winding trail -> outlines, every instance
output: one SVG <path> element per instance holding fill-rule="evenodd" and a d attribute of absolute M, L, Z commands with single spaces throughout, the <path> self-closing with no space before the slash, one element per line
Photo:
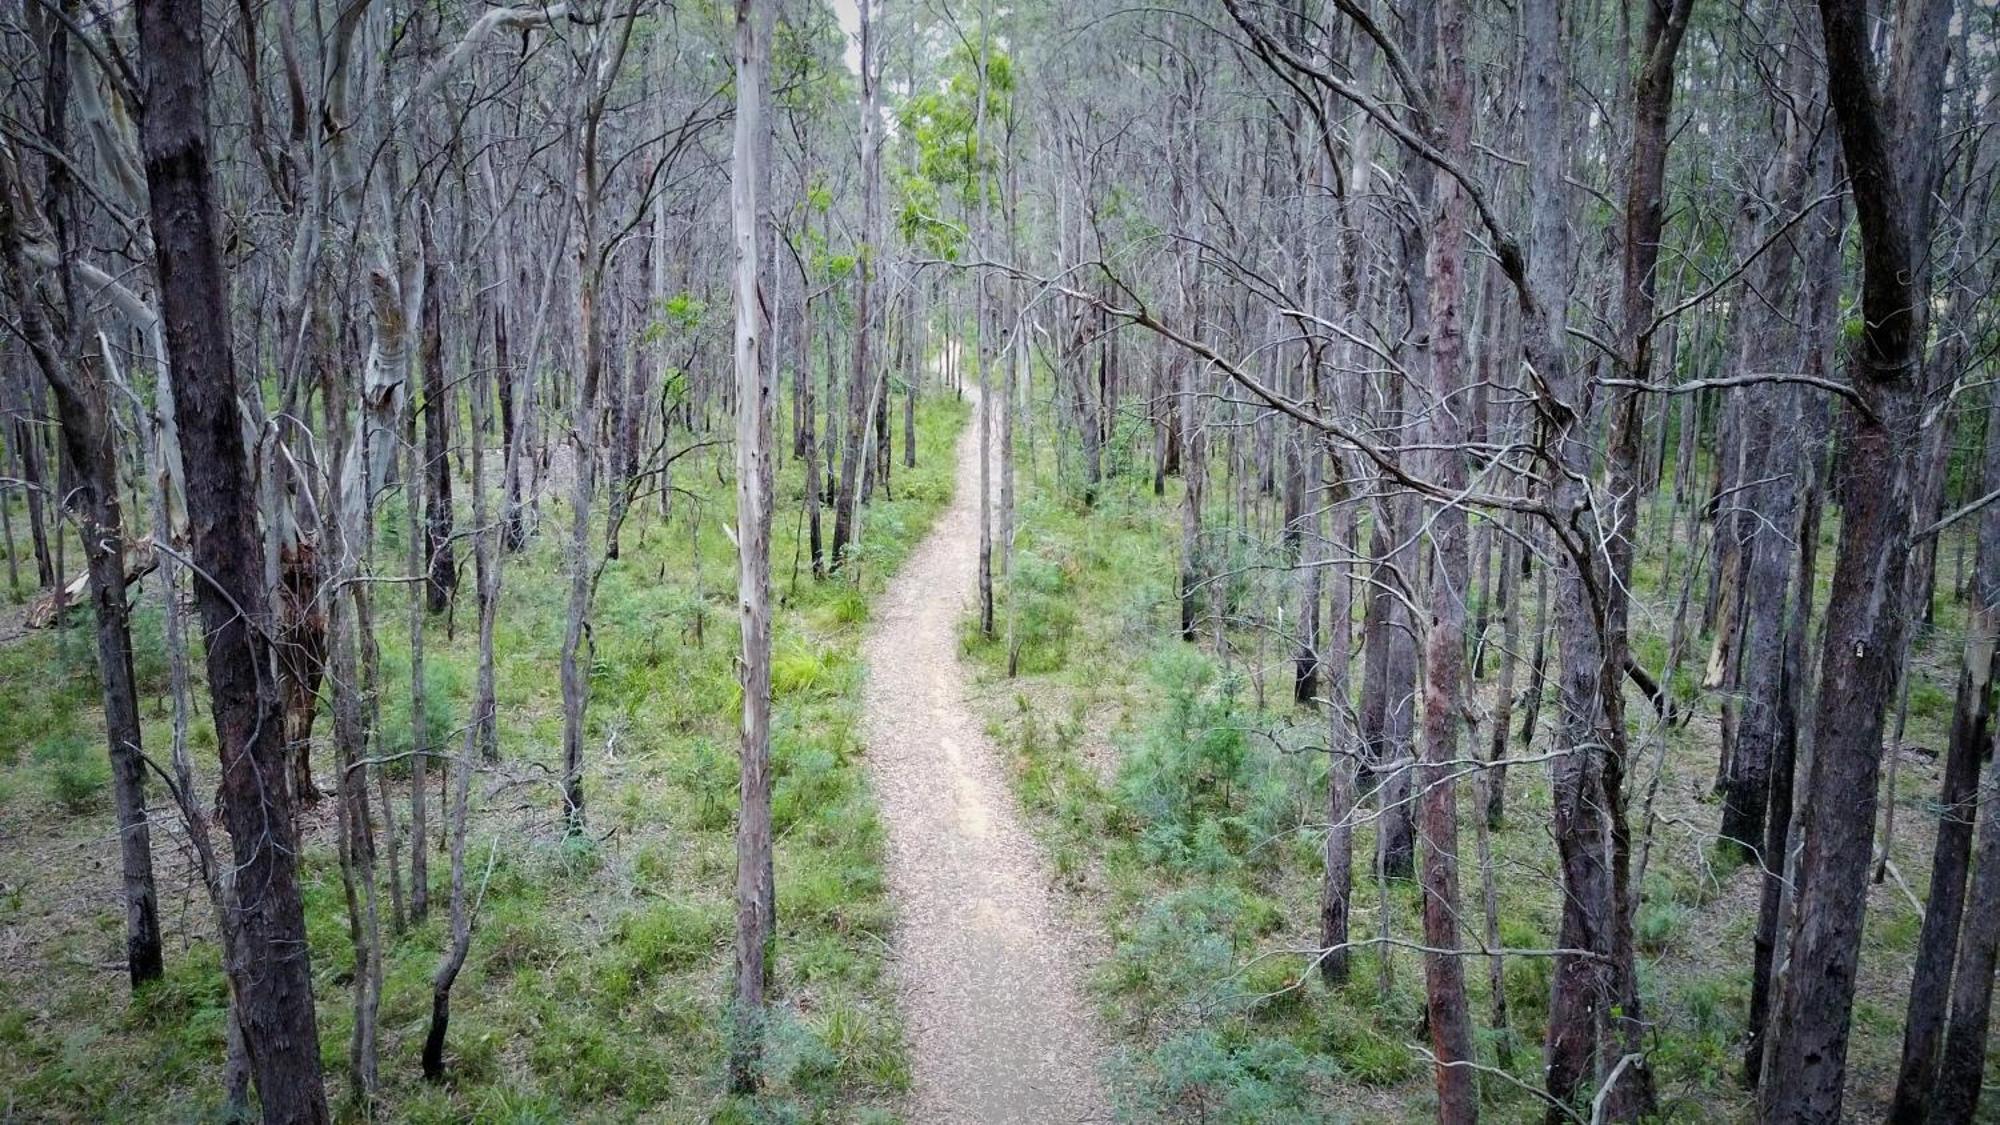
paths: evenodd
<path fill-rule="evenodd" d="M 914 1087 L 907 1119 L 917 1123 L 1083 1122 L 1111 1119 L 1099 1074 L 1102 1049 L 1080 985 L 1080 960 L 1053 897 L 1047 863 L 1020 817 L 1002 761 L 968 702 L 969 675 L 959 661 L 957 627 L 975 593 L 978 546 L 978 415 L 958 441 L 955 499 L 888 587 L 863 646 L 869 672 L 863 698 L 871 777 L 887 828 L 889 890 L 896 909 L 894 966 L 913 1059 Z"/>

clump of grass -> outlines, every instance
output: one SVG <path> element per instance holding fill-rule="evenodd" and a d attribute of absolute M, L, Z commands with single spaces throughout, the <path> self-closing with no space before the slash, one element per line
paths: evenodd
<path fill-rule="evenodd" d="M 867 620 L 869 614 L 867 602 L 857 589 L 843 586 L 829 601 L 828 610 L 831 620 L 837 624 L 848 626 L 861 624 Z"/>
<path fill-rule="evenodd" d="M 79 815 L 98 810 L 104 805 L 110 778 L 110 770 L 106 751 L 81 735 L 64 735 L 46 739 L 36 745 L 33 758 L 42 767 L 50 796 L 71 815 Z"/>
<path fill-rule="evenodd" d="M 1319 1095 L 1321 1085 L 1333 1076 L 1333 1066 L 1283 1039 L 1260 1038 L 1233 1031 L 1199 1029 L 1172 1036 L 1148 1052 L 1127 1054 L 1116 1087 L 1125 1102 L 1165 1109 L 1173 1118 L 1226 1123 L 1304 1122 L 1322 1119 L 1324 1108 Z"/>
<path fill-rule="evenodd" d="M 774 699 L 821 696 L 832 679 L 832 659 L 826 651 L 808 643 L 801 641 L 787 644 L 773 655 L 771 673 Z"/>
<path fill-rule="evenodd" d="M 1670 901 L 1646 902 L 1640 910 L 1637 921 L 1636 934 L 1639 947 L 1646 952 L 1656 954 L 1666 950 L 1689 917 L 1689 910 L 1678 903 Z"/>
<path fill-rule="evenodd" d="M 675 897 L 650 904 L 626 916 L 619 925 L 617 939 L 624 959 L 640 977 L 686 969 L 714 956 L 727 929 L 728 917 L 724 907 Z"/>
<path fill-rule="evenodd" d="M 1953 697 L 1939 685 L 1927 679 L 1915 679 L 1910 686 L 1908 706 L 1911 719 L 1923 724 L 1941 724 L 1949 720 L 1954 707 Z"/>
<path fill-rule="evenodd" d="M 1419 1066 L 1406 1045 L 1377 1026 L 1374 1021 L 1344 1002 L 1331 1005 L 1320 1021 L 1323 1049 L 1345 1078 L 1365 1086 L 1391 1086 L 1410 1078 Z"/>

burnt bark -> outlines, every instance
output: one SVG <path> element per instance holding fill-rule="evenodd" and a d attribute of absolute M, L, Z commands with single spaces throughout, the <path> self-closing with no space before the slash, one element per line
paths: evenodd
<path fill-rule="evenodd" d="M 203 14 L 198 0 L 143 0 L 137 8 L 146 90 L 141 135 L 177 424 L 183 447 L 199 606 L 205 629 L 207 675 L 221 767 L 221 800 L 233 850 L 231 983 L 266 1122 L 294 1124 L 327 1122 L 289 788 L 285 785 L 282 716 L 274 679 L 253 485 L 239 417 L 227 288 L 217 241 L 218 224 L 207 129 L 208 78 L 203 56 Z"/>
<path fill-rule="evenodd" d="M 1982 760 L 1991 753 L 1996 637 L 2000 632 L 2000 506 L 1988 506 L 1979 516 L 1971 604 L 1968 609 L 1953 717 L 1938 798 L 1939 812 L 1929 887 L 1913 965 L 1897 1084 L 1888 1119 L 1900 1125 L 1921 1122 L 1936 1097 L 1935 1083 L 1965 911 Z M 2000 479 L 2000 395 L 1987 408 L 1984 461 L 1972 492 L 1981 493 Z"/>
<path fill-rule="evenodd" d="M 1841 462 L 1843 517 L 1821 656 L 1821 685 L 1813 723 L 1813 756 L 1800 803 L 1805 812 L 1789 947 L 1794 971 L 1785 976 L 1774 1009 L 1759 1105 L 1766 1119 L 1826 1123 L 1839 1121 L 1881 759 L 1884 705 L 1892 688 L 1904 630 L 1904 566 L 1912 508 L 1913 454 L 1920 427 L 1926 301 L 1925 260 L 1950 4 L 1945 0 L 1914 0 L 1900 10 L 1891 82 L 1879 89 L 1869 45 L 1870 18 L 1863 0 L 1822 0 L 1820 8 L 1833 105 L 1860 227 L 1863 330 L 1846 359 L 1847 379 L 1860 398 Z"/>
<path fill-rule="evenodd" d="M 441 613 L 447 608 L 456 589 L 457 573 L 452 543 L 453 525 L 453 485 L 450 464 L 452 404 L 442 356 L 441 293 L 443 279 L 427 220 L 423 228 L 423 269 L 425 276 L 421 307 L 421 336 L 419 356 L 423 382 L 424 529 L 427 566 L 427 602 L 430 613 Z"/>

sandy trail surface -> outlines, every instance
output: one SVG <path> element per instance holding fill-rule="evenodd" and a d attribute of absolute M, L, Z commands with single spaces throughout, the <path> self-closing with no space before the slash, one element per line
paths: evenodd
<path fill-rule="evenodd" d="M 914 1084 L 907 1119 L 917 1123 L 1079 1122 L 1111 1120 L 1100 1075 L 1103 1043 L 1083 996 L 1080 948 L 1055 900 L 1046 859 L 1024 825 L 997 751 L 969 701 L 970 676 L 959 660 L 957 627 L 975 595 L 978 546 L 978 425 L 977 414 L 958 442 L 956 497 L 886 591 L 866 640 L 865 724 L 872 780 L 887 828 L 890 893 L 896 909 L 895 973 L 912 1053 Z"/>

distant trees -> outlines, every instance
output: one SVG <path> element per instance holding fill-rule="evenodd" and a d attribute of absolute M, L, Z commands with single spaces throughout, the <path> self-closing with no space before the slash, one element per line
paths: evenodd
<path fill-rule="evenodd" d="M 131 511 L 153 512 L 156 556 L 191 570 L 202 609 L 232 856 L 209 849 L 182 705 L 170 769 L 159 769 L 222 907 L 224 960 L 235 1000 L 231 1058 L 254 1065 L 261 1104 L 274 1121 L 325 1116 L 298 878 L 321 832 L 300 810 L 329 791 L 355 967 L 351 1090 L 365 1113 L 381 1076 L 378 1018 L 388 935 L 430 911 L 433 849 L 447 854 L 450 906 L 421 1066 L 434 1079 L 446 1074 L 452 990 L 470 954 L 479 888 L 465 852 L 479 825 L 477 772 L 504 770 L 495 652 L 501 560 L 538 536 L 545 498 L 565 504 L 564 725 L 553 808 L 568 834 L 581 836 L 592 755 L 593 591 L 641 502 L 676 511 L 675 462 L 729 441 L 717 422 L 745 406 L 716 314 L 731 272 L 721 266 L 733 66 L 716 51 L 736 30 L 658 5 L 501 7 L 477 13 L 415 12 L 377 0 L 331 9 L 260 7 L 222 25 L 183 3 L 112 15 L 29 3 L 0 14 L 0 47 L 13 83 L 0 118 L 0 289 L 5 489 L 25 488 L 28 507 L 0 506 L 12 588 L 41 585 L 38 620 L 64 623 L 65 551 L 83 543 L 117 801 L 130 977 L 142 985 L 164 969 L 129 604 L 151 562 Z M 771 271 L 775 214 L 810 211 L 813 327 L 787 380 L 760 328 L 763 410 L 785 386 L 825 425 L 812 476 L 857 483 L 839 507 L 850 552 L 871 490 L 886 494 L 891 358 L 905 380 L 904 464 L 915 464 L 913 406 L 931 290 L 904 273 L 881 185 L 854 207 L 829 158 L 883 111 L 881 94 L 860 114 L 831 10 L 792 0 L 751 11 L 784 103 L 766 107 L 756 175 L 799 170 L 755 197 L 757 269 Z M 465 727 L 440 728 L 425 648 L 456 627 L 464 568 L 479 638 Z M 768 542 L 775 499 L 766 417 L 761 549 L 763 713 L 745 751 L 765 762 L 759 917 L 771 933 Z M 407 740 L 377 634 L 383 589 L 409 592 Z M 891 41 L 911 41 L 915 12 L 888 26 L 871 10 L 874 91 Z M 184 669 L 190 645 L 168 588 L 168 662 Z M 842 380 L 827 357 L 853 339 L 860 366 Z M 869 167 L 906 162 L 877 128 Z M 832 484 L 807 490 L 812 503 L 834 504 Z M 787 123 L 782 162 L 769 124 Z"/>
<path fill-rule="evenodd" d="M 817 0 L 741 0 L 727 8 L 587 2 L 455 10 L 387 3 L 245 6 L 224 21 L 190 0 L 144 0 L 132 13 L 30 0 L 0 14 L 0 435 L 8 580 L 44 622 L 91 615 L 113 795 L 127 976 L 139 987 L 165 971 L 149 762 L 216 898 L 240 1049 L 270 1120 L 326 1117 L 299 872 L 323 843 L 339 858 L 355 1006 L 349 1085 L 368 1112 L 389 936 L 449 894 L 421 1068 L 446 1075 L 454 989 L 473 951 L 483 773 L 534 789 L 528 819 L 586 850 L 586 795 L 621 718 L 592 710 L 598 581 L 666 521 L 735 537 L 742 683 L 729 1087 L 757 1087 L 775 963 L 771 537 L 790 512 L 802 530 L 792 583 L 859 583 L 871 503 L 888 499 L 899 394 L 904 466 L 915 464 L 917 385 L 977 372 L 981 453 L 977 630 L 1019 666 L 1038 559 L 1021 557 L 1045 501 L 1082 520 L 1130 518 L 1120 487 L 1154 491 L 1168 565 L 1130 614 L 1215 653 L 1301 751 L 1319 977 L 1339 985 L 1365 963 L 1385 1004 L 1419 961 L 1441 1118 L 1470 1121 L 1493 1096 L 1490 1042 L 1543 1035 L 1540 1074 L 1501 1059 L 1550 1121 L 1644 1118 L 1666 1098 L 1638 929 L 1669 851 L 1694 847 L 1712 878 L 1755 883 L 1740 1075 L 1768 1120 L 1830 1121 L 1859 1112 L 1843 1091 L 1872 873 L 1922 895 L 1891 1121 L 1969 1120 L 1982 1096 L 2000 891 L 1993 685 L 2000 614 L 2000 413 L 1992 390 L 1999 67 L 1990 12 L 1965 0 L 1446 4 L 1300 0 L 860 3 L 856 73 L 834 8 Z M 501 570 L 544 540 L 558 521 L 561 732 L 534 748 L 503 712 Z M 175 591 L 194 582 L 228 849 L 211 846 L 189 738 L 190 642 Z M 151 529 L 177 736 L 150 746 L 134 623 Z M 1924 654 L 1943 645 L 1958 681 L 1936 781 L 1897 763 L 1923 712 Z M 734 446 L 734 518 L 692 500 L 684 456 Z M 460 726 L 434 717 L 461 608 L 477 615 Z M 1508 1012 L 1506 960 L 1549 969 L 1548 1014 Z M 1547 931 L 1526 947 L 1499 891 L 1528 878 Z M 377 636 L 381 606 L 406 595 L 408 671 Z M 1682 816 L 1685 757 L 1707 753 L 1714 803 Z M 1548 833 L 1537 869 L 1493 846 L 1521 830 Z M 1839 526 L 1830 584 L 1817 574 L 1825 521 Z M 712 614 L 701 596 L 686 641 L 699 648 Z M 1046 463 L 1064 496 L 1026 496 Z M 788 406 L 791 466 L 771 430 Z"/>
<path fill-rule="evenodd" d="M 0 153 L 0 236 L 9 291 L 20 314 L 19 332 L 54 396 L 65 453 L 76 478 L 66 503 L 74 510 L 84 548 L 116 808 L 126 915 L 127 968 L 134 987 L 161 977 L 164 967 L 146 800 L 146 780 L 128 601 L 127 571 L 138 552 L 130 543 L 122 510 L 110 382 L 102 343 L 89 341 L 67 256 L 60 256 L 52 302 L 60 311 L 60 328 L 43 311 L 43 299 L 22 249 L 30 240 L 22 212 L 29 198 L 6 153 Z M 31 240 L 61 244 L 75 238 L 74 185 L 60 175 L 54 181 L 57 228 Z M 51 143 L 60 144 L 65 122 L 67 68 L 51 67 L 46 103 L 51 107 Z M 58 31 L 52 41 L 60 43 L 68 37 Z"/>
<path fill-rule="evenodd" d="M 1670 724 L 1678 721 L 1675 674 L 1697 633 L 1713 630 L 1710 682 L 1723 698 L 1720 839 L 1762 868 L 1748 1079 L 1784 1086 L 1763 1091 L 1766 1112 L 1830 1120 L 1866 890 L 1870 821 L 1833 793 L 1876 794 L 1882 710 L 1906 674 L 1900 557 L 1911 558 L 1907 597 L 1925 600 L 1935 571 L 1924 523 L 1941 518 L 1952 408 L 1940 404 L 1966 389 L 1955 330 L 1930 337 L 1928 278 L 1947 275 L 1927 252 L 1937 187 L 1942 90 L 1977 99 L 1995 59 L 1965 44 L 1962 72 L 1942 62 L 1952 4 L 1911 5 L 1837 50 L 1848 28 L 1872 26 L 1838 3 L 1718 14 L 1692 2 L 1648 5 L 1622 38 L 1580 22 L 1574 4 L 1525 3 L 1516 21 L 1439 18 L 1455 28 L 1433 76 L 1431 8 L 1225 2 L 1227 43 L 1246 69 L 1209 68 L 1208 83 L 1254 82 L 1267 72 L 1272 108 L 1240 133 L 1181 96 L 1179 46 L 1126 62 L 1172 112 L 1113 102 L 1120 124 L 1083 135 L 1104 166 L 1085 182 L 1095 248 L 1038 275 L 1078 310 L 1111 315 L 1159 337 L 1154 370 L 1174 373 L 1154 399 L 1155 488 L 1183 476 L 1180 634 L 1200 641 L 1203 605 L 1189 596 L 1228 585 L 1226 622 L 1211 634 L 1222 659 L 1232 656 L 1228 631 L 1269 632 L 1298 645 L 1296 689 L 1303 700 L 1321 670 L 1345 664 L 1344 645 L 1310 659 L 1315 595 L 1292 613 L 1236 603 L 1259 561 L 1212 562 L 1214 512 L 1252 561 L 1267 532 L 1261 503 L 1283 508 L 1282 535 L 1324 536 L 1298 516 L 1280 436 L 1350 455 L 1374 477 L 1329 505 L 1359 508 L 1366 549 L 1343 551 L 1336 532 L 1332 579 L 1363 576 L 1358 701 L 1328 670 L 1330 774 L 1320 969 L 1336 980 L 1345 970 L 1352 896 L 1347 864 L 1354 828 L 1371 827 L 1383 877 L 1405 874 L 1426 837 L 1456 826 L 1446 773 L 1428 766 L 1466 706 L 1491 723 L 1482 815 L 1500 824 L 1517 701 L 1534 739 L 1551 627 L 1557 643 L 1552 834 L 1562 860 L 1546 1061 L 1551 1122 L 1585 1103 L 1615 1120 L 1649 1111 L 1648 1020 L 1634 947 Z M 1979 771 L 1946 759 L 1946 816 L 1913 1005 L 1905 1078 L 1935 1073 Z M 1179 203 L 1177 170 L 1214 154 L 1248 168 L 1270 167 L 1298 103 L 1310 120 L 1305 136 L 1334 167 L 1333 203 L 1316 229 L 1307 177 L 1227 177 L 1204 210 Z M 1855 179 L 1866 330 L 1850 324 L 1851 374 L 1828 365 L 1841 306 L 1839 175 L 1832 140 L 1855 162 L 1880 158 L 1886 193 Z M 1828 447 L 1861 458 L 1865 483 L 1842 470 L 1842 579 L 1815 605 L 1815 552 Z M 1670 599 L 1665 674 L 1642 665 L 1633 592 L 1664 540 L 1671 559 L 1656 588 Z M 1503 627 L 1497 691 L 1489 707 L 1451 703 L 1451 691 L 1480 699 L 1476 658 L 1469 674 L 1452 666 L 1460 646 L 1483 652 L 1490 619 Z M 1739 71 L 1689 28 L 1776 39 L 1781 66 Z M 1463 981 L 1433 973 L 1430 1011 L 1442 1094 L 1455 1083 L 1445 1046 Z M 1480 247 L 1463 278 L 1449 276 L 1451 217 L 1432 209 L 1461 193 Z M 1747 144 L 1755 182 L 1711 184 L 1675 150 L 1742 159 Z M 1375 807 L 1359 810 L 1342 782 L 1357 754 Z M 1479 105 L 1469 140 L 1453 144 L 1448 106 Z M 1229 420 L 1229 444 L 1200 448 L 1199 415 Z M 1515 649 L 1525 635 L 1536 652 L 1518 701 Z M 1471 567 L 1455 569 L 1458 518 L 1469 514 Z M 1976 709 L 1962 708 L 1961 745 L 1983 745 Z M 1549 586 L 1531 633 L 1525 579 Z M 1425 868 L 1426 903 L 1447 901 L 1443 873 Z M 1833 956 L 1834 973 L 1805 980 L 1791 967 Z M 1292 260 L 1294 230 L 1310 231 L 1321 253 Z M 1190 259 L 1219 272 L 1190 300 Z M 1443 381 L 1464 346 L 1480 375 Z M 1713 472 L 1706 506 L 1686 501 L 1698 472 Z M 1952 159 L 1989 186 L 1974 144 Z M 1820 612 L 1829 623 L 1815 663 L 1805 644 Z M 1704 625 L 1688 621 L 1690 597 L 1708 588 Z M 1626 713 L 1628 682 L 1657 722 Z M 1370 161 L 1369 138 L 1387 139 L 1395 159 Z M 1345 713 L 1357 716 L 1359 748 L 1343 745 Z M 1306 549 L 1277 565 L 1320 571 Z M 1792 733 L 1802 710 L 1818 716 L 1811 737 Z M 1574 89 L 1595 90 L 1587 128 Z M 1203 495 L 1223 470 L 1234 495 Z M 1426 944 L 1439 945 L 1439 920 L 1425 918 Z M 1452 616 L 1476 595 L 1476 621 Z"/>

